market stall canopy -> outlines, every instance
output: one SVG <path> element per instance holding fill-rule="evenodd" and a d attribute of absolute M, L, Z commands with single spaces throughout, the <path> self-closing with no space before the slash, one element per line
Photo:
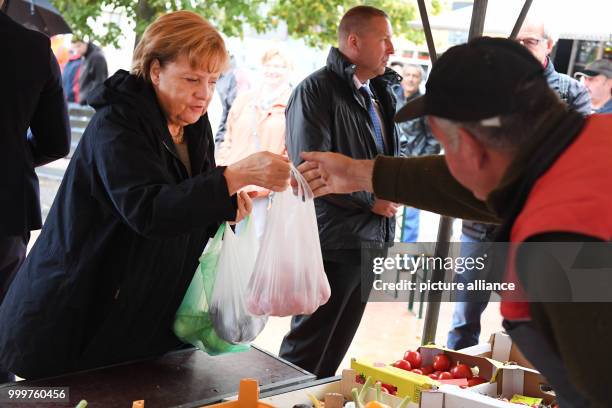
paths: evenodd
<path fill-rule="evenodd" d="M 14 20 L 28 28 L 34 29 L 42 32 L 50 36 L 71 33 L 72 31 L 57 9 L 47 0 L 5 0 L 6 4 L 5 13 Z"/>
<path fill-rule="evenodd" d="M 612 26 L 610 18 L 612 14 L 612 0 L 591 0 L 571 1 L 545 0 L 533 0 L 532 10 L 543 16 L 549 27 L 559 38 L 570 39 L 600 41 L 612 41 Z M 514 24 L 524 3 L 524 0 L 489 0 L 487 10 L 484 28 L 484 34 L 508 37 L 511 32 Z M 437 16 L 430 17 L 429 21 L 432 29 L 437 30 L 460 31 L 469 31 L 472 12 L 472 6 L 467 6 L 459 9 L 443 13 Z M 413 21 L 410 25 L 414 28 L 422 28 L 422 21 Z M 528 16 L 532 15 L 531 11 Z"/>

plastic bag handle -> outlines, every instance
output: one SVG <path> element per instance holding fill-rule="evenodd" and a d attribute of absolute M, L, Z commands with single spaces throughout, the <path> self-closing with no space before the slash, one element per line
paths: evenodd
<path fill-rule="evenodd" d="M 291 173 L 297 181 L 298 187 L 298 197 L 300 197 L 302 201 L 310 200 L 314 200 L 314 195 L 307 182 L 296 167 L 291 163 Z"/>

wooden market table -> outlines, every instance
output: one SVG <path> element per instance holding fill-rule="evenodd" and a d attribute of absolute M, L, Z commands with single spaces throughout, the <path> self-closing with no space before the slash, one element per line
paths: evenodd
<path fill-rule="evenodd" d="M 43 408 L 68 407 L 74 408 L 80 400 L 86 399 L 89 407 L 112 408 L 131 408 L 134 400 L 145 400 L 145 408 L 170 407 L 198 407 L 214 403 L 235 395 L 241 378 L 254 378 L 259 381 L 261 393 L 271 393 L 275 390 L 314 380 L 315 376 L 300 368 L 265 351 L 253 346 L 249 351 L 212 357 L 196 349 L 189 349 L 172 352 L 158 358 L 122 364 L 45 379 L 6 384 L 0 386 L 0 392 L 6 393 L 12 387 L 69 387 L 70 403 L 2 403 L 9 407 L 39 407 Z"/>

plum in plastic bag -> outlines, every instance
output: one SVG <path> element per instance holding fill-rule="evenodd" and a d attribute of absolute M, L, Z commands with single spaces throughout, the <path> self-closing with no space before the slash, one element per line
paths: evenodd
<path fill-rule="evenodd" d="M 297 169 L 292 166 L 292 172 L 298 183 L 297 196 L 290 188 L 283 192 L 275 194 L 273 202 L 269 211 L 261 246 L 248 289 L 247 303 L 249 311 L 255 315 L 286 316 L 304 314 L 311 314 L 320 306 L 326 303 L 330 295 L 330 287 L 324 270 L 313 198 L 313 194 L 308 185 Z"/>

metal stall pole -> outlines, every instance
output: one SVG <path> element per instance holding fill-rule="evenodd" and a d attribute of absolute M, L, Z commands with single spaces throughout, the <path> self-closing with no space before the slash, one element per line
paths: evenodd
<path fill-rule="evenodd" d="M 524 22 L 529 10 L 533 0 L 526 0 L 523 6 L 511 33 L 509 37 L 509 39 L 514 40 L 518 34 L 518 33 Z"/>
<path fill-rule="evenodd" d="M 421 344 L 427 344 L 435 341 L 435 339 L 442 295 L 442 291 L 429 291 L 427 299 L 428 304 L 425 317 Z M 442 216 L 440 220 L 436 246 L 434 252 L 435 257 L 444 258 L 448 256 L 449 250 L 453 219 L 449 217 Z M 483 30 L 488 0 L 474 0 L 471 23 L 469 34 L 469 40 L 482 35 Z M 432 66 L 437 59 L 437 55 L 435 51 L 431 29 L 425 7 L 424 0 L 418 0 L 419 9 L 432 63 Z M 432 281 L 443 281 L 445 272 L 444 268 L 436 268 L 432 272 Z"/>

